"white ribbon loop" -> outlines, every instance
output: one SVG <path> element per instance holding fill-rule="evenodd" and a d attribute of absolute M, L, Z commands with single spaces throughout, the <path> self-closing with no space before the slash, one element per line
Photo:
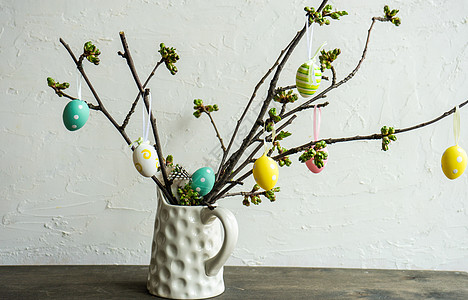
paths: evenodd
<path fill-rule="evenodd" d="M 76 78 L 77 86 L 77 99 L 82 100 L 82 92 L 81 94 L 82 86 L 82 75 L 77 68 L 77 80 Z"/>
<path fill-rule="evenodd" d="M 266 125 L 264 125 L 263 131 L 263 135 L 264 153 L 263 155 L 267 155 L 270 150 L 274 147 L 274 142 L 276 135 L 276 130 L 273 121 L 272 126 L 272 131 L 271 136 L 272 134 L 271 141 L 272 141 L 271 143 L 267 143 L 266 140 Z"/>
<path fill-rule="evenodd" d="M 454 133 L 455 143 L 458 147 L 460 135 L 460 115 L 459 108 L 460 107 L 456 106 L 453 120 L 453 127 Z"/>

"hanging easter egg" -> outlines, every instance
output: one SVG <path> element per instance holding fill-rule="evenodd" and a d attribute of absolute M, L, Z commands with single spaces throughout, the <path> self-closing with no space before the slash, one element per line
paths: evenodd
<path fill-rule="evenodd" d="M 151 177 L 156 174 L 158 166 L 158 160 L 156 152 L 153 146 L 146 142 L 147 143 L 142 143 L 134 149 L 133 154 L 133 160 L 135 167 L 139 173 L 143 176 L 147 177 Z"/>
<path fill-rule="evenodd" d="M 442 169 L 446 177 L 453 180 L 457 178 L 463 174 L 466 168 L 467 164 L 467 154 L 462 148 L 457 145 L 450 147 L 446 150 L 442 156 L 441 163 Z"/>
<path fill-rule="evenodd" d="M 89 115 L 89 109 L 88 105 L 83 100 L 76 99 L 69 102 L 65 107 L 63 113 L 63 121 L 65 126 L 68 130 L 73 131 L 77 130 L 84 126 L 88 119 Z"/>
<path fill-rule="evenodd" d="M 265 190 L 271 190 L 276 184 L 278 180 L 279 172 L 278 167 L 276 162 L 265 154 L 258 158 L 255 162 L 253 166 L 253 175 L 256 182 L 259 186 Z"/>
<path fill-rule="evenodd" d="M 215 175 L 213 169 L 209 167 L 204 167 L 199 169 L 192 175 L 191 180 L 191 186 L 193 190 L 197 191 L 200 196 L 204 196 L 209 193 L 212 189 L 214 185 L 215 179 Z"/>
<path fill-rule="evenodd" d="M 307 161 L 306 160 L 306 165 L 310 171 L 316 174 L 320 173 L 325 167 L 328 161 L 328 155 L 327 158 L 323 160 L 323 165 L 320 169 L 314 162 L 314 158 L 313 157 Z M 321 151 L 322 151 L 328 154 L 327 148 L 325 146 L 325 148 L 318 150 Z"/>
<path fill-rule="evenodd" d="M 308 61 L 300 66 L 297 71 L 296 76 L 296 86 L 299 93 L 302 97 L 306 98 L 312 96 L 316 91 L 320 85 L 322 74 L 320 68 L 316 64 L 311 61 Z"/>

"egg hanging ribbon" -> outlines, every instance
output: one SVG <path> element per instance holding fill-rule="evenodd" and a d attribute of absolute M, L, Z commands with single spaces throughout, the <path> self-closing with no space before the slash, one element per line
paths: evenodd
<path fill-rule="evenodd" d="M 321 109 L 319 106 L 318 111 L 318 117 L 317 114 L 317 105 L 315 105 L 314 108 L 313 124 L 314 130 L 314 141 L 317 142 L 319 138 L 320 127 L 321 121 Z M 328 157 L 327 155 L 327 159 L 323 160 L 323 166 L 319 168 L 315 163 L 314 161 L 314 157 L 313 157 L 307 161 L 306 160 L 306 165 L 312 173 L 319 173 L 323 170 L 326 165 L 328 161 Z M 327 148 L 326 147 L 322 149 L 319 150 L 328 154 Z"/>
<path fill-rule="evenodd" d="M 87 121 L 89 117 L 89 108 L 86 102 L 81 99 L 81 83 L 82 75 L 78 71 L 77 76 L 77 94 L 78 98 L 71 101 L 65 106 L 62 117 L 64 124 L 67 129 L 71 131 L 75 131 L 83 127 Z"/>
<path fill-rule="evenodd" d="M 263 134 L 264 152 L 262 156 L 256 160 L 253 166 L 253 175 L 256 182 L 260 187 L 267 191 L 273 189 L 276 184 L 278 180 L 279 172 L 277 163 L 271 158 L 267 156 L 268 152 L 273 148 L 276 134 L 275 128 L 273 123 L 272 134 L 272 140 L 271 145 L 267 145 L 266 136 L 265 126 L 264 124 Z"/>
<path fill-rule="evenodd" d="M 460 115 L 458 106 L 456 106 L 454 115 L 453 124 L 453 128 L 455 141 L 455 145 L 447 149 L 442 156 L 441 161 L 441 166 L 444 173 L 446 177 L 453 180 L 457 178 L 463 174 L 466 168 L 468 160 L 466 152 L 458 145 L 459 141 L 460 133 Z"/>
<path fill-rule="evenodd" d="M 300 66 L 297 71 L 296 76 L 296 86 L 299 93 L 302 97 L 306 98 L 314 94 L 319 87 L 321 80 L 321 72 L 320 67 L 315 64 L 314 62 L 317 56 L 320 51 L 327 43 L 322 44 L 316 51 L 312 57 L 312 46 L 313 30 L 314 22 L 309 27 L 308 20 L 308 16 L 306 16 L 306 31 L 307 43 L 308 61 Z"/>
<path fill-rule="evenodd" d="M 158 166 L 159 162 L 156 152 L 154 148 L 150 143 L 148 139 L 150 121 L 152 100 L 150 92 L 149 97 L 149 103 L 148 114 L 145 110 L 145 105 L 142 105 L 143 117 L 143 124 L 142 129 L 143 133 L 143 137 L 139 137 L 136 141 L 129 145 L 131 147 L 137 144 L 137 145 L 133 152 L 133 159 L 134 165 L 138 172 L 142 175 L 146 177 L 152 177 L 157 171 Z M 147 121 L 144 120 L 147 116 Z"/>

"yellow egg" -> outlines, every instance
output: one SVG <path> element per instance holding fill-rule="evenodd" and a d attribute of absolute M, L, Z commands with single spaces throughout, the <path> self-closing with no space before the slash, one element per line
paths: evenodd
<path fill-rule="evenodd" d="M 279 172 L 277 163 L 265 154 L 256 160 L 253 166 L 253 175 L 255 180 L 259 186 L 265 190 L 271 190 L 276 184 L 278 180 Z"/>
<path fill-rule="evenodd" d="M 466 168 L 467 164 L 467 154 L 462 148 L 457 145 L 450 147 L 444 152 L 442 157 L 441 162 L 442 169 L 446 177 L 453 180 L 457 178 L 463 174 Z"/>

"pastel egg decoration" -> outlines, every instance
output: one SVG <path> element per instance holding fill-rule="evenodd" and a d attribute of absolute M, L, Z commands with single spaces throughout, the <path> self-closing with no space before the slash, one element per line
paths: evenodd
<path fill-rule="evenodd" d="M 322 74 L 320 68 L 316 64 L 311 61 L 308 61 L 300 66 L 297 71 L 296 76 L 296 86 L 299 93 L 302 97 L 306 98 L 312 96 L 316 92 L 320 85 Z M 315 77 L 315 83 L 314 80 L 314 75 Z"/>
<path fill-rule="evenodd" d="M 260 187 L 267 191 L 273 189 L 278 181 L 279 173 L 278 166 L 276 162 L 265 154 L 258 158 L 255 162 L 253 166 L 253 175 L 256 182 Z"/>
<path fill-rule="evenodd" d="M 76 99 L 69 102 L 65 107 L 63 113 L 63 121 L 66 128 L 71 131 L 75 131 L 83 127 L 87 121 L 89 117 L 89 108 L 86 102 Z"/>
<path fill-rule="evenodd" d="M 214 186 L 215 178 L 214 170 L 212 168 L 208 167 L 204 167 L 199 169 L 194 173 L 193 174 L 191 178 L 191 186 L 193 190 L 197 191 L 200 196 L 204 196 L 210 192 Z"/>
<path fill-rule="evenodd" d="M 468 160 L 466 152 L 462 148 L 457 145 L 450 147 L 446 150 L 442 156 L 441 163 L 442 169 L 446 177 L 452 180 L 457 178 L 463 174 L 466 168 Z"/>
<path fill-rule="evenodd" d="M 142 143 L 134 149 L 133 154 L 133 159 L 134 165 L 137 170 L 142 176 L 147 177 L 151 177 L 156 174 L 158 167 L 158 160 L 156 152 L 153 146 L 146 142 L 147 143 Z"/>
<path fill-rule="evenodd" d="M 306 160 L 306 165 L 311 172 L 317 174 L 321 172 L 325 167 L 328 161 L 328 156 L 326 160 L 325 158 L 323 161 L 323 166 L 320 168 L 314 164 L 314 158 L 312 158 L 307 161 Z M 328 154 L 327 148 L 326 147 L 320 150 Z"/>

